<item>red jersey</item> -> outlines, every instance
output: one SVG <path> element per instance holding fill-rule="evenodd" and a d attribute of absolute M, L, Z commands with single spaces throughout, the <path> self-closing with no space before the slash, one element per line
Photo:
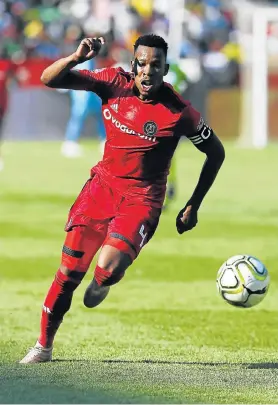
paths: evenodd
<path fill-rule="evenodd" d="M 120 68 L 105 68 L 92 71 L 82 70 L 78 72 L 91 80 L 86 90 L 95 92 L 102 100 L 102 111 L 107 137 L 103 159 L 92 169 L 92 173 L 97 173 L 115 187 L 123 190 L 127 193 L 140 195 L 148 201 L 162 204 L 164 197 L 171 159 L 181 136 L 192 137 L 192 141 L 196 144 L 199 137 L 196 133 L 202 120 L 199 113 L 193 108 L 189 102 L 183 100 L 173 89 L 171 85 L 164 82 L 153 100 L 143 101 L 137 97 L 134 91 L 134 78 L 132 73 L 125 72 Z"/>

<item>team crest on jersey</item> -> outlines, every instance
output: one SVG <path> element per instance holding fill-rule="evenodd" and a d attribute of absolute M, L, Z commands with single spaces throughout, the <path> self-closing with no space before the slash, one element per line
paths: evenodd
<path fill-rule="evenodd" d="M 149 121 L 145 123 L 143 127 L 144 131 L 144 133 L 148 136 L 152 137 L 153 136 L 157 133 L 158 128 L 156 123 L 153 121 Z"/>

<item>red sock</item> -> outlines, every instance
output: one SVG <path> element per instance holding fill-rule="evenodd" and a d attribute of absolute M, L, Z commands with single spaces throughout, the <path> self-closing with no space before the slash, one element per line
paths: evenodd
<path fill-rule="evenodd" d="M 41 345 L 45 347 L 49 347 L 52 346 L 55 335 L 63 319 L 63 317 L 70 307 L 74 290 L 77 288 L 80 282 L 80 276 L 78 281 L 73 280 L 72 278 L 62 273 L 59 269 L 45 299 L 43 306 L 41 321 L 41 327 L 40 336 L 38 340 Z"/>
<path fill-rule="evenodd" d="M 95 279 L 100 286 L 111 276 L 111 272 L 108 272 L 110 271 L 104 269 L 97 265 L 95 269 L 94 275 Z"/>
<path fill-rule="evenodd" d="M 119 282 L 123 277 L 125 273 L 125 271 L 120 273 L 121 272 L 112 272 L 104 269 L 97 265 L 95 269 L 94 275 L 95 279 L 99 286 L 105 285 L 106 286 L 110 286 Z"/>

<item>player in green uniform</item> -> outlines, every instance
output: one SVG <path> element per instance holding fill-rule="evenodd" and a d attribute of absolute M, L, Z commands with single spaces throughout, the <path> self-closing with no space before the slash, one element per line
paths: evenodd
<path fill-rule="evenodd" d="M 181 94 L 184 92 L 187 87 L 189 82 L 186 74 L 179 66 L 178 62 L 171 62 L 168 74 L 165 79 L 165 81 L 170 83 L 173 86 L 174 90 Z M 171 201 L 175 198 L 176 194 L 177 183 L 176 164 L 176 157 L 174 156 L 172 160 L 171 165 L 170 172 L 168 176 L 166 196 L 163 208 L 166 209 L 169 205 Z"/>

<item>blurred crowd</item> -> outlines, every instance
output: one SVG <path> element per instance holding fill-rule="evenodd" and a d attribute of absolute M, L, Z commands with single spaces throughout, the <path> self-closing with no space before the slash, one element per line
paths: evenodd
<path fill-rule="evenodd" d="M 130 69 L 134 42 L 139 35 L 151 32 L 163 36 L 169 44 L 169 54 L 170 70 L 164 81 L 169 83 L 202 114 L 205 120 L 211 118 L 213 104 L 218 120 L 218 111 L 223 104 L 223 113 L 235 111 L 236 95 L 242 82 L 240 72 L 244 62 L 250 60 L 250 45 L 253 39 L 250 12 L 254 4 L 264 2 L 260 0 L 0 0 L 0 139 L 3 132 L 8 139 L 47 139 L 51 136 L 55 139 L 65 139 L 64 146 L 69 140 L 71 151 L 61 149 L 64 156 L 79 155 L 78 141 L 81 135 L 90 136 L 93 130 L 84 124 L 88 116 L 93 116 L 100 127 L 102 121 L 97 114 L 100 110 L 92 100 L 94 93 L 78 92 L 49 92 L 40 79 L 41 73 L 51 62 L 74 52 L 82 38 L 104 35 L 106 43 L 96 59 L 90 61 L 94 65 L 86 68 L 92 69 L 111 66 L 121 66 L 126 70 Z M 278 88 L 278 23 L 274 21 L 268 25 L 267 36 L 269 85 Z M 249 16 L 242 23 L 243 9 L 246 4 Z M 278 6 L 278 0 L 270 0 L 266 3 Z M 225 93 L 228 105 L 219 101 Z M 24 117 L 24 125 L 13 117 Z M 99 129 L 99 138 L 103 139 L 106 135 Z M 211 103 L 213 93 L 215 103 Z M 229 89 L 223 92 L 217 89 Z M 97 124 L 93 132 L 97 132 Z"/>
<path fill-rule="evenodd" d="M 85 36 L 106 35 L 107 45 L 103 50 L 98 63 L 104 65 L 116 63 L 128 63 L 135 38 L 142 33 L 153 32 L 161 35 L 167 38 L 170 23 L 169 14 L 169 0 L 0 0 L 0 58 L 10 58 L 15 64 L 30 58 L 56 59 L 72 52 L 76 47 L 79 40 Z M 238 42 L 238 35 L 235 20 L 235 11 L 232 0 L 184 0 L 184 22 L 182 26 L 182 37 L 179 45 L 178 56 L 181 60 L 198 60 L 207 74 L 211 87 L 235 85 L 238 80 L 238 68 L 241 57 Z M 188 75 L 194 76 L 195 66 L 187 63 Z M 277 25 L 273 28 L 277 35 Z"/>

